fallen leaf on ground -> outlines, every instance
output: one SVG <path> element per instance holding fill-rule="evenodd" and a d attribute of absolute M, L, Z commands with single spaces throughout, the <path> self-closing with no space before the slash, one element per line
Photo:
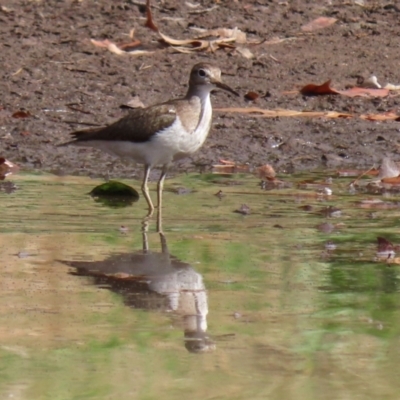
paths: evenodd
<path fill-rule="evenodd" d="M 152 15 L 150 4 L 150 0 L 146 0 L 146 20 L 145 27 L 146 27 L 156 32 L 160 31 L 159 30 L 157 26 L 155 24 Z"/>
<path fill-rule="evenodd" d="M 173 49 L 183 53 L 190 53 L 200 51 L 207 51 L 214 52 L 221 48 L 228 48 L 235 49 L 242 55 L 247 58 L 252 58 L 252 53 L 241 46 L 237 48 L 237 44 L 246 44 L 244 43 L 258 44 L 263 41 L 251 42 L 247 42 L 246 34 L 237 28 L 232 29 L 220 28 L 221 29 L 216 29 L 204 31 L 202 34 L 190 39 L 175 39 L 166 35 L 159 31 L 158 33 L 164 43 L 172 47 Z"/>
<path fill-rule="evenodd" d="M 234 41 L 239 44 L 247 44 L 248 42 L 246 33 L 235 27 L 234 29 L 224 28 L 218 28 L 209 30 L 200 28 L 192 27 L 191 29 L 200 33 L 195 37 L 199 39 L 204 38 L 212 36 L 218 37 L 222 39 L 229 39 Z M 256 44 L 261 43 L 261 40 L 257 40 L 249 43 Z"/>
<path fill-rule="evenodd" d="M 343 95 L 349 97 L 355 97 L 359 96 L 366 97 L 386 97 L 389 93 L 389 89 L 379 89 L 369 88 L 355 87 L 344 90 L 339 90 L 335 89 L 330 86 L 332 80 L 329 80 L 320 85 L 312 84 L 306 85 L 300 89 L 300 93 L 306 96 L 326 95 L 331 94 L 338 94 Z"/>
<path fill-rule="evenodd" d="M 221 48 L 226 48 L 236 50 L 238 54 L 250 59 L 254 57 L 251 51 L 242 46 L 246 44 L 252 45 L 261 44 L 264 40 L 248 40 L 246 33 L 237 28 L 230 29 L 226 28 L 220 28 L 209 30 L 196 28 L 199 33 L 195 38 L 187 39 L 175 39 L 161 32 L 154 20 L 151 10 L 150 0 L 146 0 L 146 19 L 145 26 L 158 34 L 160 43 L 169 46 L 175 50 L 182 53 L 191 53 L 201 51 L 205 51 L 214 52 Z M 134 39 L 133 30 L 131 30 L 131 42 L 123 44 L 117 44 L 109 40 L 98 40 L 90 39 L 95 46 L 107 48 L 111 52 L 120 55 L 128 54 L 138 56 L 151 54 L 155 51 L 143 48 L 142 41 Z"/>
<path fill-rule="evenodd" d="M 141 45 L 141 41 L 133 41 L 128 43 L 117 45 L 116 43 L 112 42 L 107 39 L 103 40 L 97 40 L 91 39 L 92 44 L 98 47 L 106 48 L 111 52 L 118 55 L 124 55 L 126 54 L 139 56 L 146 55 L 154 53 L 154 51 L 144 50 L 136 48 Z"/>
<path fill-rule="evenodd" d="M 324 17 L 319 17 L 312 21 L 301 27 L 301 30 L 305 32 L 309 32 L 320 29 L 325 28 L 335 23 L 337 20 L 336 18 Z"/>
<path fill-rule="evenodd" d="M 248 59 L 253 59 L 254 57 L 254 55 L 248 48 L 239 46 L 239 47 L 236 48 L 236 50 L 239 54 Z"/>
<path fill-rule="evenodd" d="M 188 14 L 201 14 L 210 12 L 214 10 L 219 7 L 218 5 L 214 5 L 214 6 L 204 9 L 193 10 L 188 12 Z"/>
<path fill-rule="evenodd" d="M 235 162 L 230 160 L 221 159 L 219 160 L 221 164 L 228 165 L 235 165 Z"/>
<path fill-rule="evenodd" d="M 392 111 L 388 111 L 380 114 L 364 114 L 360 115 L 360 118 L 365 120 L 376 121 L 384 121 L 389 120 L 400 121 L 400 115 Z"/>
<path fill-rule="evenodd" d="M 324 83 L 320 85 L 313 84 L 309 84 L 305 86 L 300 89 L 300 93 L 307 96 L 319 95 L 334 94 L 338 94 L 338 91 L 335 90 L 330 87 L 331 80 L 329 80 Z"/>
<path fill-rule="evenodd" d="M 337 118 L 350 118 L 354 116 L 351 114 L 344 113 L 332 111 L 318 112 L 320 111 L 305 111 L 289 110 L 281 109 L 271 110 L 254 107 L 245 108 L 239 107 L 229 107 L 227 108 L 215 108 L 214 111 L 223 112 L 236 113 L 251 114 L 255 114 L 261 117 L 271 118 L 282 117 L 314 117 Z"/>
<path fill-rule="evenodd" d="M 20 110 L 18 111 L 13 113 L 12 116 L 14 118 L 20 119 L 27 118 L 31 117 L 31 113 L 28 111 Z"/>
<path fill-rule="evenodd" d="M 140 99 L 139 96 L 134 96 L 131 100 L 126 103 L 121 105 L 120 108 L 129 108 L 133 109 L 138 108 L 143 108 L 145 107 L 143 103 Z"/>
<path fill-rule="evenodd" d="M 273 45 L 282 43 L 288 41 L 293 41 L 298 39 L 298 37 L 291 37 L 285 38 L 273 37 L 272 39 L 263 42 L 263 45 Z"/>
<path fill-rule="evenodd" d="M 244 95 L 244 98 L 249 101 L 255 101 L 261 96 L 257 93 L 252 91 L 250 91 Z"/>
<path fill-rule="evenodd" d="M 385 97 L 389 95 L 389 90 L 384 88 L 380 89 L 366 88 L 354 87 L 349 89 L 338 91 L 339 94 L 349 97 L 359 97 L 357 96 L 366 97 Z"/>

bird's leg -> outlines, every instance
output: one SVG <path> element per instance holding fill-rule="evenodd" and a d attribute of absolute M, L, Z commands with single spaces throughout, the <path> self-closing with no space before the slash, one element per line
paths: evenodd
<path fill-rule="evenodd" d="M 147 217 L 151 217 L 154 211 L 154 207 L 149 193 L 148 186 L 148 181 L 151 168 L 151 166 L 147 165 L 145 165 L 144 170 L 144 176 L 141 188 L 148 205 L 148 213 Z"/>
<path fill-rule="evenodd" d="M 168 167 L 164 165 L 157 185 L 157 198 L 158 202 L 157 221 L 157 232 L 162 233 L 162 194 L 164 182 L 167 173 Z"/>

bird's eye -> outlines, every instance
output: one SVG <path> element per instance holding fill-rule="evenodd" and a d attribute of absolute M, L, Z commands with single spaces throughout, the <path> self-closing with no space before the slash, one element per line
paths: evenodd
<path fill-rule="evenodd" d="M 199 69 L 198 71 L 198 75 L 201 77 L 205 77 L 206 75 L 206 71 L 203 69 Z"/>

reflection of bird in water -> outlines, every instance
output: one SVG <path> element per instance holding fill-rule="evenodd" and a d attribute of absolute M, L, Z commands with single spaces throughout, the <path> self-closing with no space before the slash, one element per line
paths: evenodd
<path fill-rule="evenodd" d="M 94 277 L 94 283 L 123 295 L 124 303 L 130 307 L 150 310 L 171 311 L 182 317 L 183 323 L 185 347 L 188 351 L 197 353 L 210 351 L 216 348 L 214 343 L 207 335 L 207 324 L 208 304 L 207 295 L 202 276 L 193 269 L 190 265 L 179 260 L 169 254 L 165 236 L 160 234 L 162 253 L 152 252 L 148 249 L 147 234 L 143 233 L 143 250 L 135 253 L 115 254 L 102 261 L 61 261 L 66 265 L 76 268 L 76 275 Z"/>

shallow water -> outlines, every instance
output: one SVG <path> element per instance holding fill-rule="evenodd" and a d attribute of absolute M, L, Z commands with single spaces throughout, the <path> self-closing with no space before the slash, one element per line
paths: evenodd
<path fill-rule="evenodd" d="M 333 196 L 316 195 L 314 189 L 305 190 L 297 188 L 267 191 L 261 189 L 257 179 L 247 175 L 224 176 L 192 174 L 166 181 L 163 221 L 165 240 L 155 232 L 155 220 L 150 223 L 147 236 L 142 234 L 142 222 L 146 212 L 143 199 L 127 208 L 106 208 L 86 194 L 101 181 L 87 178 L 21 174 L 11 178 L 19 189 L 10 195 L 0 191 L 1 217 L 0 247 L 2 256 L 0 290 L 0 398 L 37 399 L 173 399 L 190 397 L 196 399 L 291 399 L 398 398 L 397 367 L 400 361 L 400 303 L 398 266 L 376 260 L 376 236 L 384 236 L 395 242 L 400 211 L 396 210 L 372 210 L 358 207 L 356 202 L 369 196 L 349 194 L 347 186 L 349 179 L 333 178 Z M 319 175 L 282 177 L 293 184 Z M 327 216 L 326 207 L 332 205 L 342 210 L 338 217 Z M 250 215 L 234 213 L 243 203 L 250 207 Z M 190 188 L 190 193 L 179 195 L 167 189 Z M 319 227 L 322 223 L 331 224 L 332 233 Z M 225 194 L 221 199 L 214 195 L 220 190 Z"/>

